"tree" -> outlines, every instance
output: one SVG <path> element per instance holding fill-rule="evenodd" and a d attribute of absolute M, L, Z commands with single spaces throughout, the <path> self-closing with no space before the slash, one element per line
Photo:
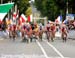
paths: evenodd
<path fill-rule="evenodd" d="M 29 6 L 30 8 L 29 0 L 13 0 L 15 3 L 16 4 L 18 5 L 18 8 L 20 12 L 20 14 L 22 13 L 26 14 L 25 13 L 28 8 Z"/>
<path fill-rule="evenodd" d="M 66 5 L 67 1 L 68 0 L 62 0 L 58 1 L 60 0 L 55 0 L 55 2 L 57 5 L 58 9 L 60 13 L 63 17 L 63 21 L 66 17 L 66 13 L 67 3 Z"/>
<path fill-rule="evenodd" d="M 58 15 L 62 15 L 64 20 L 66 15 L 67 1 L 68 3 L 68 9 L 69 13 L 75 13 L 74 9 L 75 11 L 74 7 L 75 8 L 74 2 L 75 4 L 75 0 L 35 0 L 35 4 L 37 9 L 40 11 L 43 16 L 47 16 L 48 18 L 49 19 L 54 20 Z"/>
<path fill-rule="evenodd" d="M 69 8 L 69 12 L 75 14 L 75 0 L 68 0 L 69 5 L 68 3 Z"/>
<path fill-rule="evenodd" d="M 26 10 L 30 7 L 29 0 L 3 0 L 3 3 L 8 3 L 10 1 L 14 2 L 15 5 L 16 3 L 20 12 L 20 14 L 24 13 L 25 15 Z"/>
<path fill-rule="evenodd" d="M 47 16 L 49 20 L 54 20 L 59 13 L 58 8 L 55 2 L 55 0 L 39 0 L 41 1 L 35 0 L 35 4 L 37 9 L 42 13 L 42 16 Z"/>

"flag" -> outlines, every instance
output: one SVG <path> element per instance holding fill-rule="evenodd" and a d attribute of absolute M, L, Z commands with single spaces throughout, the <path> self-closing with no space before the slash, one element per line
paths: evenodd
<path fill-rule="evenodd" d="M 62 16 L 61 15 L 56 18 L 58 19 L 55 19 L 55 23 L 60 24 L 62 23 Z"/>
<path fill-rule="evenodd" d="M 0 24 L 2 24 L 2 21 L 0 19 Z"/>
<path fill-rule="evenodd" d="M 18 15 L 15 11 L 13 14 L 13 20 L 16 20 L 18 17 Z"/>
<path fill-rule="evenodd" d="M 9 25 L 11 24 L 11 20 L 7 18 L 4 20 L 6 20 L 6 24 Z"/>
<path fill-rule="evenodd" d="M 6 18 L 6 24 L 9 25 L 13 24 L 14 23 L 12 19 L 10 19 Z"/>
<path fill-rule="evenodd" d="M 74 20 L 74 15 L 72 14 L 67 14 L 66 17 L 67 20 Z"/>
<path fill-rule="evenodd" d="M 22 21 L 22 23 L 26 22 L 27 19 L 25 15 L 23 13 L 20 17 L 20 21 Z"/>
<path fill-rule="evenodd" d="M 28 22 L 32 22 L 32 14 L 28 16 Z"/>
<path fill-rule="evenodd" d="M 0 20 L 2 21 L 6 15 L 12 7 L 14 4 L 15 3 L 8 3 L 4 4 L 0 4 Z"/>
<path fill-rule="evenodd" d="M 49 21 L 50 24 L 55 22 L 53 22 L 53 21 Z"/>
<path fill-rule="evenodd" d="M 68 20 L 64 20 L 63 23 L 66 24 L 67 24 Z"/>
<path fill-rule="evenodd" d="M 26 16 L 23 14 L 22 14 L 19 19 L 19 21 L 18 21 L 20 25 L 23 23 L 25 23 L 27 20 Z"/>

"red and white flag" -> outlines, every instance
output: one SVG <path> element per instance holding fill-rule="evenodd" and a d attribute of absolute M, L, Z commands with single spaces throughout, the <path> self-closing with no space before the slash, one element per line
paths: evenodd
<path fill-rule="evenodd" d="M 2 24 L 1 18 L 0 20 L 0 24 Z"/>
<path fill-rule="evenodd" d="M 19 19 L 19 24 L 25 23 L 27 20 L 26 16 L 23 14 L 22 14 Z"/>
<path fill-rule="evenodd" d="M 15 11 L 13 14 L 13 20 L 16 20 L 18 17 L 18 15 Z"/>
<path fill-rule="evenodd" d="M 32 22 L 32 14 L 28 16 L 28 22 Z"/>

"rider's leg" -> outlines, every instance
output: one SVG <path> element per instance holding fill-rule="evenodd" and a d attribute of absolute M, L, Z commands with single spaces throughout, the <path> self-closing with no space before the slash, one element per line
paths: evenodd
<path fill-rule="evenodd" d="M 39 37 L 41 40 L 42 42 L 42 36 L 43 32 L 42 31 L 39 33 Z"/>
<path fill-rule="evenodd" d="M 62 33 L 62 39 L 64 43 L 64 33 Z"/>
<path fill-rule="evenodd" d="M 55 33 L 51 32 L 51 39 L 52 43 L 54 40 L 53 37 L 54 39 L 54 34 Z"/>

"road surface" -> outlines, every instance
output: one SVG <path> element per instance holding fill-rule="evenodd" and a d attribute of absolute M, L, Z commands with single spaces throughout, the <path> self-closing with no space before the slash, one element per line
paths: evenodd
<path fill-rule="evenodd" d="M 37 39 L 36 43 L 34 39 L 32 43 L 29 43 L 21 42 L 21 38 L 17 38 L 14 42 L 12 39 L 7 39 L 9 38 L 6 39 L 1 37 L 0 40 L 0 58 L 4 57 L 5 58 L 75 58 L 75 40 L 69 39 L 67 39 L 67 42 L 64 42 L 60 39 L 62 38 L 57 38 L 53 41 L 55 42 L 50 42 L 52 41 L 48 42 L 46 39 L 46 37 L 45 39 L 44 37 L 42 42 L 38 40 Z"/>

